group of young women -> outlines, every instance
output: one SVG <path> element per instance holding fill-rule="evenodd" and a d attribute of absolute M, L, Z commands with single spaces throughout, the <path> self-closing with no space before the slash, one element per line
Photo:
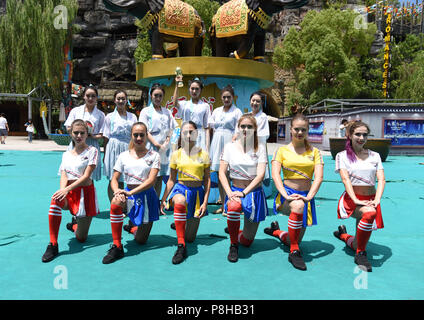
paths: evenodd
<path fill-rule="evenodd" d="M 135 240 L 142 245 L 147 241 L 154 221 L 168 209 L 174 212 L 174 222 L 170 227 L 176 230 L 178 246 L 171 263 L 180 264 L 187 256 L 186 244 L 195 240 L 201 218 L 208 215 L 207 205 L 211 187 L 211 171 L 218 172 L 220 193 L 227 224 L 225 231 L 230 235 L 230 249 L 227 257 L 230 262 L 237 262 L 239 244 L 249 247 L 254 240 L 260 222 L 264 221 L 269 212 L 262 184 L 267 174 L 268 157 L 265 143 L 269 133 L 267 118 L 262 111 L 265 98 L 261 92 L 254 92 L 250 98 L 252 113 L 243 114 L 234 104 L 234 92 L 231 86 L 223 88 L 221 94 L 223 105 L 210 113 L 209 106 L 200 99 L 203 83 L 196 78 L 189 83 L 190 101 L 178 101 L 178 87 L 174 92 L 174 104 L 182 121 L 177 150 L 171 152 L 170 137 L 177 124 L 169 110 L 161 106 L 165 91 L 160 85 L 153 85 L 150 91 L 151 104 L 141 112 L 138 122 L 135 116 L 125 110 L 127 99 L 125 91 L 117 91 L 115 95 L 116 110 L 105 117 L 95 106 L 96 89 L 88 86 L 84 93 L 85 105 L 72 110 L 66 123 L 72 138 L 72 145 L 63 155 L 60 167 L 60 189 L 52 195 L 49 213 L 50 242 L 42 258 L 43 262 L 52 261 L 58 254 L 58 237 L 62 209 L 68 209 L 74 217 L 67 227 L 81 243 L 86 240 L 92 217 L 99 213 L 97 197 L 93 181 L 100 179 L 95 174 L 101 166 L 100 154 L 97 139 L 103 136 L 106 140 L 104 163 L 104 173 L 109 179 L 110 218 L 113 243 L 103 259 L 103 264 L 111 263 L 123 257 L 122 229 L 134 235 Z M 316 211 L 314 198 L 323 182 L 323 161 L 320 151 L 310 145 L 307 139 L 309 123 L 305 116 L 298 114 L 291 121 L 291 142 L 279 148 L 272 157 L 272 178 L 278 191 L 271 211 L 288 215 L 287 231 L 281 230 L 277 221 L 273 221 L 263 232 L 274 237 L 290 248 L 288 259 L 296 269 L 307 270 L 299 246 L 307 227 L 317 224 Z M 383 168 L 379 154 L 364 148 L 370 129 L 366 123 L 355 122 L 347 128 L 346 150 L 336 154 L 336 170 L 340 175 L 345 189 L 338 203 L 337 212 L 340 220 L 353 216 L 357 221 L 355 236 L 349 234 L 343 224 L 333 234 L 356 252 L 354 262 L 368 271 L 373 270 L 366 256 L 366 247 L 372 231 L 383 226 L 380 205 L 385 183 Z M 167 177 L 165 190 L 160 200 L 162 180 Z M 244 214 L 244 226 L 240 229 L 240 216 Z M 130 222 L 123 226 L 125 214 Z M 210 130 L 214 135 L 209 147 Z M 176 83 L 182 79 L 177 75 Z"/>

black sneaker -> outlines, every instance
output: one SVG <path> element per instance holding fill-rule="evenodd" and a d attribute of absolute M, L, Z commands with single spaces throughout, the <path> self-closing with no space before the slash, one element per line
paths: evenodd
<path fill-rule="evenodd" d="M 290 253 L 288 259 L 296 269 L 302 270 L 306 270 L 307 268 L 301 255 L 300 251 L 296 250 L 294 250 L 294 251 Z"/>
<path fill-rule="evenodd" d="M 130 219 L 129 222 L 129 223 L 123 226 L 123 230 L 124 230 L 129 233 L 131 234 L 131 229 L 135 226 L 131 221 Z"/>
<path fill-rule="evenodd" d="M 182 262 L 187 256 L 187 252 L 186 247 L 182 244 L 178 244 L 177 250 L 176 251 L 172 259 L 172 263 L 174 264 L 178 264 Z"/>
<path fill-rule="evenodd" d="M 276 230 L 280 230 L 279 223 L 278 225 L 278 221 L 273 221 L 272 223 L 271 221 L 271 226 L 264 229 L 264 233 L 269 235 L 273 236 L 273 232 Z"/>
<path fill-rule="evenodd" d="M 58 244 L 54 245 L 51 243 L 49 243 L 45 252 L 42 257 L 42 262 L 49 262 L 53 260 L 58 254 Z"/>
<path fill-rule="evenodd" d="M 356 254 L 355 255 L 354 262 L 363 270 L 368 272 L 372 272 L 372 267 L 370 263 L 367 258 L 367 254 L 366 251 L 362 251 Z"/>
<path fill-rule="evenodd" d="M 236 244 L 231 244 L 228 256 L 228 261 L 232 262 L 234 263 L 238 261 L 238 245 Z"/>
<path fill-rule="evenodd" d="M 74 233 L 73 226 L 73 225 L 77 224 L 77 221 L 75 216 L 73 216 L 71 222 L 66 224 L 66 228 L 70 231 Z"/>
<path fill-rule="evenodd" d="M 333 235 L 340 240 L 340 236 L 341 234 L 345 234 L 347 233 L 346 226 L 344 225 L 340 225 L 339 227 L 338 225 L 338 230 L 333 232 Z"/>
<path fill-rule="evenodd" d="M 174 230 L 176 230 L 175 222 L 173 222 L 170 224 L 170 228 Z"/>
<path fill-rule="evenodd" d="M 228 227 L 225 227 L 224 230 L 225 233 L 229 234 L 229 232 Z"/>
<path fill-rule="evenodd" d="M 114 243 L 108 251 L 107 254 L 103 259 L 102 262 L 104 264 L 109 264 L 114 262 L 119 259 L 120 259 L 125 256 L 124 255 L 123 247 L 117 247 Z"/>

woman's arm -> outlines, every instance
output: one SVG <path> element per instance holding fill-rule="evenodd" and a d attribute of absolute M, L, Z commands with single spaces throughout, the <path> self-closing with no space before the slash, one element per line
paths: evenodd
<path fill-rule="evenodd" d="M 306 197 L 306 199 L 308 202 L 312 200 L 315 196 L 319 189 L 322 183 L 323 179 L 323 164 L 316 164 L 314 168 L 314 179 L 310 189 Z"/>
<path fill-rule="evenodd" d="M 172 105 L 176 108 L 179 109 L 178 94 L 178 82 L 183 80 L 183 76 L 176 76 L 175 79 L 175 87 L 173 95 Z"/>
<path fill-rule="evenodd" d="M 376 175 L 378 183 L 375 197 L 373 201 L 375 207 L 377 207 L 381 200 L 385 186 L 385 179 L 384 170 L 382 169 L 378 169 Z"/>
<path fill-rule="evenodd" d="M 202 204 L 200 209 L 199 218 L 203 217 L 205 212 L 206 212 L 208 203 L 208 197 L 209 199 L 211 181 L 210 180 L 210 168 L 205 168 L 204 173 L 204 188 L 205 192 L 203 204 Z"/>
<path fill-rule="evenodd" d="M 162 197 L 161 202 L 164 202 L 167 198 L 174 186 L 176 181 L 177 175 L 177 169 L 172 169 L 171 167 L 170 171 L 170 175 L 168 180 Z"/>
<path fill-rule="evenodd" d="M 244 194 L 246 195 L 256 188 L 263 180 L 265 176 L 265 172 L 267 164 L 265 163 L 258 163 L 257 168 L 257 175 L 243 191 Z"/>
<path fill-rule="evenodd" d="M 143 182 L 135 188 L 129 191 L 126 191 L 125 194 L 127 196 L 131 196 L 135 194 L 139 193 L 152 187 L 155 183 L 157 175 L 159 171 L 159 169 L 155 169 L 151 168 L 150 171 L 148 178 Z"/>
<path fill-rule="evenodd" d="M 273 160 L 272 162 L 271 175 L 274 182 L 275 186 L 277 190 L 285 200 L 286 199 L 289 197 L 284 187 L 282 179 L 280 174 L 281 170 L 281 164 L 279 161 Z"/>
<path fill-rule="evenodd" d="M 85 170 L 83 175 L 78 179 L 69 185 L 66 186 L 67 182 L 66 173 L 62 170 L 60 184 L 61 188 L 53 194 L 52 198 L 55 199 L 60 200 L 58 201 L 63 200 L 70 191 L 86 183 L 90 178 L 90 177 L 96 166 L 96 165 L 92 164 L 94 165 L 89 165 Z"/>
<path fill-rule="evenodd" d="M 353 188 L 349 175 L 348 171 L 345 169 L 339 169 L 339 173 L 341 177 L 341 179 L 345 187 L 346 192 L 356 205 L 367 205 L 367 203 L 358 199 L 357 198 L 353 189 Z"/>
<path fill-rule="evenodd" d="M 219 180 L 226 193 L 228 197 L 229 198 L 231 197 L 232 191 L 228 180 L 227 177 L 228 163 L 222 160 L 220 160 L 219 175 Z"/>

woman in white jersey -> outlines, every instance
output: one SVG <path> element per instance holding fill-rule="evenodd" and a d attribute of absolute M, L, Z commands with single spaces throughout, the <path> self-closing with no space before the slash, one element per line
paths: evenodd
<path fill-rule="evenodd" d="M 128 102 L 127 97 L 127 93 L 123 90 L 117 90 L 114 95 L 115 107 L 114 111 L 106 116 L 103 127 L 101 130 L 104 140 L 104 168 L 103 173 L 109 179 L 108 192 L 108 196 L 110 201 L 113 199 L 113 194 L 110 181 L 113 175 L 113 168 L 120 153 L 128 150 L 128 146 L 131 139 L 131 128 L 134 123 L 137 122 L 137 116 L 134 114 L 126 110 L 126 106 Z M 123 189 L 123 177 L 120 178 L 119 185 L 120 189 Z"/>
<path fill-rule="evenodd" d="M 373 230 L 384 227 L 381 212 L 380 203 L 383 193 L 385 185 L 385 177 L 380 155 L 376 152 L 363 148 L 370 132 L 369 126 L 365 123 L 358 121 L 349 125 L 346 130 L 347 136 L 346 147 L 344 151 L 339 152 L 336 156 L 336 170 L 340 175 L 346 190 L 343 193 L 339 201 L 337 210 L 339 219 L 345 219 L 353 216 L 356 220 L 356 235 L 354 236 L 348 234 L 344 225 L 339 226 L 337 231 L 333 232 L 335 236 L 346 243 L 346 245 L 355 251 L 355 255 L 354 262 L 366 271 L 372 271 L 372 267 L 367 258 L 366 249 L 367 244 Z M 378 182 L 377 190 L 375 187 L 376 178 Z"/>
<path fill-rule="evenodd" d="M 58 254 L 58 236 L 62 215 L 62 209 L 69 210 L 76 219 L 72 219 L 75 222 L 67 224 L 67 228 L 74 233 L 78 241 L 83 242 L 87 239 L 88 233 L 92 218 L 99 213 L 97 197 L 92 178 L 92 174 L 97 164 L 99 155 L 98 150 L 94 147 L 86 144 L 86 140 L 88 136 L 88 128 L 85 122 L 80 119 L 73 121 L 70 127 L 70 133 L 72 140 L 73 149 L 64 152 L 59 170 L 60 177 L 60 189 L 55 192 L 52 197 L 49 212 L 49 224 L 50 242 L 42 258 L 42 262 L 48 262 L 54 259 Z"/>
<path fill-rule="evenodd" d="M 241 116 L 238 122 L 238 128 L 240 133 L 237 140 L 229 143 L 225 145 L 220 161 L 219 176 L 220 181 L 226 193 L 225 205 L 224 209 L 227 215 L 228 232 L 230 235 L 231 243 L 228 260 L 235 263 L 238 259 L 238 247 L 239 243 L 248 247 L 252 244 L 260 222 L 264 220 L 268 212 L 265 194 L 262 187 L 262 182 L 264 178 L 267 161 L 267 156 L 264 145 L 259 143 L 257 135 L 257 124 L 255 119 L 251 114 L 246 114 Z M 240 231 L 240 215 L 242 211 L 244 214 L 244 228 Z M 227 175 L 228 170 L 232 185 L 230 185 Z"/>
<path fill-rule="evenodd" d="M 176 82 L 175 89 L 173 96 L 173 104 L 178 110 L 175 116 L 182 119 L 182 122 L 192 121 L 196 124 L 198 133 L 197 142 L 196 142 L 199 147 L 206 152 L 209 152 L 210 139 L 209 126 L 208 122 L 211 114 L 209 105 L 201 100 L 201 93 L 203 88 L 203 84 L 200 79 L 196 78 L 189 82 L 189 89 L 190 99 L 188 100 L 179 101 L 178 92 L 178 82 L 183 80 L 183 76 L 176 76 L 175 81 Z"/>
<path fill-rule="evenodd" d="M 86 121 L 89 127 L 89 134 L 86 143 L 97 148 L 99 156 L 97 165 L 93 174 L 93 180 L 97 181 L 101 179 L 101 173 L 102 175 L 101 166 L 100 151 L 99 140 L 102 139 L 102 135 L 100 132 L 103 126 L 105 118 L 105 114 L 97 108 L 97 100 L 98 92 L 95 87 L 90 85 L 86 87 L 83 92 L 83 97 L 86 104 L 73 108 L 70 113 L 64 124 L 69 133 L 70 130 L 70 126 L 74 120 L 79 119 Z M 71 149 L 71 144 L 68 148 L 68 150 Z"/>
<path fill-rule="evenodd" d="M 140 112 L 139 121 L 145 123 L 148 129 L 148 140 L 150 143 L 146 148 L 152 148 L 160 154 L 160 163 L 161 167 L 154 187 L 159 198 L 161 193 L 163 176 L 169 176 L 169 163 L 171 151 L 170 140 L 174 129 L 176 128 L 177 124 L 170 111 L 166 108 L 161 106 L 165 93 L 165 89 L 158 83 L 152 85 L 150 92 L 151 103 Z"/>
<path fill-rule="evenodd" d="M 134 227 L 127 231 L 134 234 L 135 239 L 138 243 L 143 244 L 147 241 L 154 221 L 159 220 L 159 200 L 153 187 L 160 168 L 160 156 L 156 151 L 146 148 L 147 136 L 148 132 L 147 127 L 144 123 L 137 122 L 132 127 L 131 133 L 132 138 L 129 144 L 129 150 L 120 154 L 114 167 L 114 172 L 111 183 L 111 187 L 114 193 L 114 197 L 111 203 L 110 215 L 113 243 L 107 254 L 103 259 L 103 264 L 109 264 L 123 257 L 124 253 L 121 240 L 124 216 L 122 212 L 126 211 L 131 223 Z M 124 175 L 124 180 L 126 185 L 126 189 L 120 189 L 118 183 L 121 175 Z"/>
<path fill-rule="evenodd" d="M 221 90 L 221 98 L 223 102 L 223 106 L 216 108 L 209 119 L 209 125 L 213 132 L 213 136 L 210 148 L 211 168 L 210 168 L 212 172 L 218 172 L 220 168 L 220 158 L 225 145 L 231 141 L 236 129 L 238 121 L 242 115 L 241 110 L 236 107 L 233 103 L 235 93 L 231 85 L 228 85 Z M 223 206 L 214 213 L 222 213 L 224 208 L 224 202 L 225 192 L 221 183 L 221 179 L 219 179 L 218 184 L 220 200 Z"/>

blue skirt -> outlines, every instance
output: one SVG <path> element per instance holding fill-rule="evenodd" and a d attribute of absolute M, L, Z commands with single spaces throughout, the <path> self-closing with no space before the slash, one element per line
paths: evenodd
<path fill-rule="evenodd" d="M 186 200 L 186 207 L 187 219 L 194 217 L 198 212 L 204 200 L 205 192 L 203 186 L 195 188 L 188 187 L 182 184 L 178 183 L 174 185 L 174 186 L 170 194 L 166 200 L 171 202 L 173 197 L 177 194 L 180 194 L 184 196 Z M 204 216 L 208 215 L 207 210 L 204 214 Z M 172 205 L 172 203 L 169 204 Z"/>
<path fill-rule="evenodd" d="M 302 227 L 305 228 L 308 226 L 317 225 L 316 210 L 314 197 L 305 207 L 304 205 L 303 219 L 303 223 Z M 285 199 L 282 197 L 280 193 L 277 193 L 277 194 L 274 200 L 273 208 L 274 214 L 277 214 L 278 212 L 276 208 L 284 203 Z M 299 191 L 288 187 L 288 186 L 284 185 L 284 187 L 288 195 L 294 194 L 298 194 L 306 197 L 308 193 L 308 191 Z"/>
<path fill-rule="evenodd" d="M 266 216 L 269 215 L 268 206 L 267 207 L 266 197 L 264 191 L 262 187 L 258 187 L 252 191 L 243 198 L 241 198 L 242 211 L 247 219 L 253 222 L 259 222 L 264 221 Z M 226 196 L 224 204 L 224 212 L 227 212 L 227 205 L 228 197 Z M 231 186 L 231 191 L 243 191 L 243 189 Z"/>
<path fill-rule="evenodd" d="M 133 224 L 138 226 L 142 224 L 159 220 L 159 200 L 157 195 L 153 187 L 150 188 L 141 192 L 128 197 L 127 200 L 127 214 Z M 128 187 L 126 187 L 125 190 L 129 191 Z"/>

